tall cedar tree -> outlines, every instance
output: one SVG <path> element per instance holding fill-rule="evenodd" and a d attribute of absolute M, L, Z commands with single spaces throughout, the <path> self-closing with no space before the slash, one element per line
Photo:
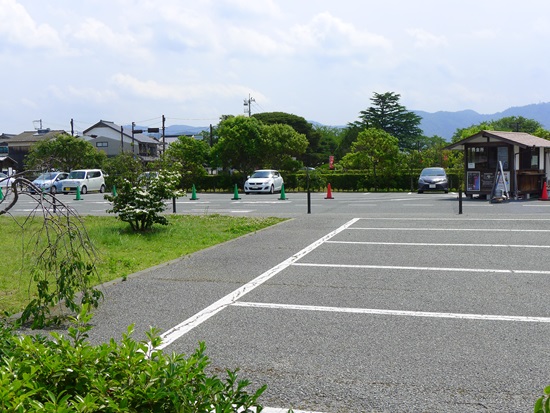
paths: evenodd
<path fill-rule="evenodd" d="M 402 150 L 410 150 L 416 148 L 418 139 L 422 138 L 422 131 L 419 126 L 422 118 L 414 113 L 407 110 L 404 106 L 399 103 L 400 95 L 393 92 L 387 92 L 383 94 L 374 93 L 374 97 L 370 99 L 373 105 L 360 113 L 360 120 L 354 124 L 362 129 L 369 128 L 380 129 L 397 138 L 399 142 L 399 148 Z"/>

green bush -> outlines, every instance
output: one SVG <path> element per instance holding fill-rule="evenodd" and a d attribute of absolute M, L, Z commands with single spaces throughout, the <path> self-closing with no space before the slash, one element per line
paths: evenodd
<path fill-rule="evenodd" d="M 536 401 L 534 409 L 534 413 L 549 413 L 550 411 L 550 386 L 547 386 L 544 390 L 544 394 Z"/>
<path fill-rule="evenodd" d="M 341 191 L 413 191 L 417 190 L 417 182 L 421 169 L 411 171 L 405 170 L 391 171 L 385 174 L 377 173 L 376 180 L 372 171 L 363 171 L 359 170 L 346 172 L 317 169 L 311 172 L 310 190 L 315 191 L 324 191 L 330 182 L 332 190 Z M 201 177 L 195 184 L 197 190 L 205 192 L 215 192 L 220 191 L 233 192 L 235 184 L 242 189 L 246 177 L 236 171 L 234 174 L 223 173 Z M 305 171 L 291 172 L 281 170 L 284 181 L 285 191 L 306 191 Z M 463 180 L 461 171 L 447 170 L 451 190 L 458 190 Z"/>
<path fill-rule="evenodd" d="M 263 386 L 251 395 L 245 389 L 250 383 L 246 380 L 237 380 L 237 371 L 227 371 L 227 378 L 223 380 L 215 376 L 208 376 L 205 371 L 210 362 L 206 355 L 204 342 L 190 357 L 174 353 L 170 355 L 154 349 L 162 342 L 153 329 L 148 334 L 149 341 L 138 342 L 132 339 L 132 326 L 118 344 L 113 338 L 106 344 L 91 346 L 87 340 L 91 316 L 85 307 L 78 317 L 72 318 L 73 326 L 69 328 L 68 338 L 53 332 L 51 340 L 43 336 L 18 336 L 4 325 L 0 325 L 0 412 L 55 412 L 59 413 L 80 412 L 132 413 L 136 412 L 211 412 L 230 413 L 255 408 L 259 413 L 262 409 L 257 400 L 267 387 Z"/>
<path fill-rule="evenodd" d="M 103 197 L 112 203 L 112 207 L 107 212 L 116 214 L 119 220 L 129 223 L 133 231 L 147 231 L 156 223 L 167 226 L 168 220 L 163 214 L 165 207 L 164 200 L 185 195 L 185 193 L 177 189 L 179 175 L 175 172 L 165 170 L 161 170 L 158 176 L 151 177 L 140 181 L 136 184 L 127 179 L 121 180 L 117 194 L 107 194 Z"/>

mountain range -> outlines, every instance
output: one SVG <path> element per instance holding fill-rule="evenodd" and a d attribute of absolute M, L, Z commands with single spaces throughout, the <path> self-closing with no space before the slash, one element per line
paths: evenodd
<path fill-rule="evenodd" d="M 439 136 L 449 141 L 457 129 L 470 127 L 485 121 L 497 120 L 506 117 L 521 117 L 534 120 L 538 122 L 546 129 L 550 129 L 550 102 L 516 107 L 512 107 L 500 112 L 492 114 L 480 114 L 472 110 L 466 110 L 454 112 L 440 111 L 433 113 L 411 110 L 422 118 L 420 126 L 426 137 Z"/>
<path fill-rule="evenodd" d="M 423 111 L 411 110 L 422 118 L 420 126 L 426 136 L 430 137 L 435 136 L 441 137 L 450 142 L 450 140 L 457 129 L 470 127 L 485 121 L 497 120 L 506 117 L 521 117 L 534 120 L 538 122 L 546 129 L 550 129 L 550 102 L 516 107 L 512 107 L 500 112 L 492 114 L 481 114 L 472 110 L 465 110 L 453 112 L 445 111 L 440 111 L 432 113 Z M 166 127 L 165 133 L 167 136 L 196 135 L 209 130 L 209 126 L 199 127 L 184 125 L 172 125 Z M 308 121 L 315 125 L 321 125 L 323 124 L 315 121 Z"/>

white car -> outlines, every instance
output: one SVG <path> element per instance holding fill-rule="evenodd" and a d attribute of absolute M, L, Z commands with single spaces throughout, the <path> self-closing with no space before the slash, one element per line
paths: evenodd
<path fill-rule="evenodd" d="M 62 191 L 65 195 L 70 192 L 76 192 L 78 187 L 80 189 L 80 193 L 85 194 L 91 191 L 98 191 L 101 193 L 105 192 L 105 180 L 103 172 L 98 169 L 84 169 L 80 170 L 75 170 L 71 171 L 67 179 L 60 181 Z"/>
<path fill-rule="evenodd" d="M 249 176 L 244 185 L 244 190 L 245 194 L 256 193 L 268 193 L 281 192 L 284 183 L 281 174 L 276 170 L 256 170 L 253 174 Z"/>
<path fill-rule="evenodd" d="M 2 187 L 6 188 L 11 186 L 14 180 L 14 178 L 10 177 L 6 174 L 2 172 L 0 172 L 0 187 Z"/>
<path fill-rule="evenodd" d="M 56 185 L 56 183 L 67 178 L 70 174 L 66 172 L 52 171 L 54 172 L 48 172 L 41 174 L 38 178 L 33 181 L 33 184 L 41 190 L 45 192 L 49 192 L 53 194 L 57 193 L 58 188 Z M 31 188 L 31 192 L 35 192 L 32 190 Z"/>

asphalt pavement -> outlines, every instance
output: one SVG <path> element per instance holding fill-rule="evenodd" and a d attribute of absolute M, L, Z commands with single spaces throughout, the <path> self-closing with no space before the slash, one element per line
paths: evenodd
<path fill-rule="evenodd" d="M 550 202 L 531 200 L 495 204 L 481 200 L 463 200 L 461 209 L 457 194 L 375 193 L 332 193 L 334 199 L 325 199 L 326 194 L 312 193 L 310 205 L 304 193 L 287 193 L 284 201 L 278 195 L 243 195 L 236 201 L 231 194 L 198 194 L 198 200 L 176 199 L 176 213 L 288 217 L 283 223 L 133 275 L 102 286 L 106 298 L 94 316 L 91 339 L 94 343 L 120 337 L 131 323 L 135 325 L 135 338 L 143 338 L 150 327 L 159 328 L 166 350 L 191 354 L 201 340 L 206 343 L 212 371 L 222 376 L 226 369 L 240 368 L 239 375 L 252 381 L 253 386 L 268 385 L 261 402 L 269 407 L 321 412 L 531 412 L 535 401 L 549 383 L 547 339 L 550 333 L 549 268 L 546 259 L 550 246 Z M 100 194 L 89 194 L 77 202 L 68 194 L 65 203 L 83 214 L 103 214 L 108 207 Z M 33 206 L 20 204 L 14 213 L 27 213 Z"/>

